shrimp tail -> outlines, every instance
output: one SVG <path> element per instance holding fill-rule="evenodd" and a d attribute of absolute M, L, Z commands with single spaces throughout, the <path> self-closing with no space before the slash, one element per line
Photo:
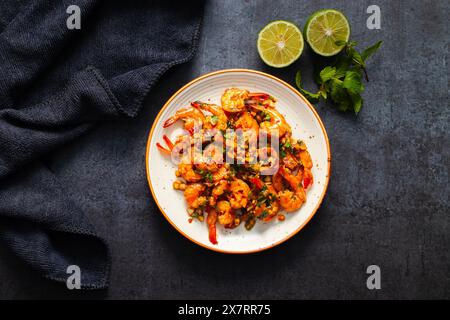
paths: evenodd
<path fill-rule="evenodd" d="M 262 101 L 266 100 L 270 98 L 270 95 L 266 93 L 249 93 L 248 96 L 249 99 L 253 99 Z"/>
<path fill-rule="evenodd" d="M 208 211 L 207 221 L 209 233 L 209 239 L 211 243 L 215 245 L 218 244 L 217 237 L 216 223 L 217 221 L 217 213 L 214 208 L 210 208 Z"/>
<path fill-rule="evenodd" d="M 162 152 L 167 154 L 171 154 L 171 151 L 168 149 L 167 149 L 164 147 L 158 142 L 157 141 L 156 145 L 158 149 Z"/>
<path fill-rule="evenodd" d="M 249 104 L 250 107 L 260 111 L 265 111 L 268 109 L 264 106 L 263 106 L 256 104 Z"/>
<path fill-rule="evenodd" d="M 167 135 L 163 135 L 163 138 L 169 149 L 172 151 L 174 147 L 174 145 L 170 139 L 169 139 Z"/>
<path fill-rule="evenodd" d="M 166 128 L 172 125 L 178 120 L 177 117 L 173 116 L 175 117 L 171 117 L 166 120 L 163 125 L 163 128 Z"/>
<path fill-rule="evenodd" d="M 195 102 L 191 102 L 191 106 L 197 109 L 201 110 L 201 107 L 203 103 L 200 101 L 193 101 Z"/>
<path fill-rule="evenodd" d="M 167 154 L 171 154 L 172 151 L 174 147 L 174 145 L 170 139 L 169 139 L 167 135 L 163 135 L 163 139 L 165 142 L 168 148 L 168 149 L 164 147 L 158 142 L 156 144 L 157 148 L 162 152 Z"/>

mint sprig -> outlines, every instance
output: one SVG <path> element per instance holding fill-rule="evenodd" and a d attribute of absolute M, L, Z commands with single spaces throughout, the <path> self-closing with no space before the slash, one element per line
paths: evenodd
<path fill-rule="evenodd" d="M 380 48 L 382 41 L 377 42 L 360 53 L 354 47 L 358 44 L 353 41 L 349 42 L 337 41 L 336 44 L 344 47 L 343 54 L 340 55 L 333 64 L 322 69 L 315 81 L 320 86 L 316 93 L 311 92 L 303 88 L 301 74 L 300 70 L 297 73 L 295 79 L 296 84 L 300 92 L 313 104 L 318 103 L 321 99 L 326 100 L 331 99 L 331 101 L 337 105 L 339 110 L 345 112 L 352 111 L 358 114 L 362 108 L 363 102 L 361 94 L 364 90 L 364 85 L 362 82 L 362 74 L 368 82 L 369 80 L 366 69 L 366 60 Z"/>

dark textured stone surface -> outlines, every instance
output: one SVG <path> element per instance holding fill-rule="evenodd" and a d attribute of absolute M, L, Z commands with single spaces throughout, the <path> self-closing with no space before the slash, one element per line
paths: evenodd
<path fill-rule="evenodd" d="M 60 151 L 51 159 L 54 170 L 73 187 L 72 195 L 110 240 L 113 266 L 108 292 L 70 292 L 63 287 L 41 279 L 4 249 L 0 248 L 0 298 L 309 298 L 450 298 L 450 250 L 449 159 L 448 42 L 448 1 L 376 1 L 382 12 L 382 30 L 368 30 L 365 25 L 367 7 L 372 1 L 212 1 L 207 5 L 200 50 L 193 61 L 169 72 L 152 92 L 139 119 L 108 124 Z M 272 19 L 288 19 L 302 26 L 310 13 L 323 7 L 335 7 L 346 13 L 353 28 L 352 38 L 365 46 L 382 38 L 384 46 L 369 63 L 370 82 L 364 95 L 365 105 L 359 116 L 343 115 L 323 104 L 316 107 L 327 128 L 332 151 L 332 175 L 327 195 L 318 213 L 304 230 L 286 243 L 270 251 L 244 256 L 234 256 L 209 252 L 186 240 L 171 227 L 159 212 L 149 192 L 145 176 L 144 154 L 148 131 L 159 108 L 179 87 L 198 75 L 218 69 L 238 67 L 263 70 L 292 83 L 295 71 L 300 68 L 309 80 L 315 58 L 307 49 L 300 61 L 287 69 L 277 70 L 264 66 L 257 55 L 255 44 L 257 31 Z M 378 264 L 382 272 L 382 289 L 377 291 L 366 290 L 366 266 Z"/>

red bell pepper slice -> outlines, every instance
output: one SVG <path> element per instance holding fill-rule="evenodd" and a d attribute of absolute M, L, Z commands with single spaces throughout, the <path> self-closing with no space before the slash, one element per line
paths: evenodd
<path fill-rule="evenodd" d="M 262 189 L 264 185 L 264 184 L 260 179 L 255 177 L 256 178 L 252 178 L 251 177 L 250 182 L 255 185 L 257 189 Z"/>

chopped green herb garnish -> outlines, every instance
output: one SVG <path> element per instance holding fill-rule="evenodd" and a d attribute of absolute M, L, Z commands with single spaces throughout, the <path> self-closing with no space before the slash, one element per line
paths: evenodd
<path fill-rule="evenodd" d="M 263 210 L 260 216 L 258 216 L 262 219 L 266 218 L 269 214 L 268 210 Z"/>
<path fill-rule="evenodd" d="M 269 195 L 269 199 L 273 202 L 277 200 L 277 196 L 275 194 L 271 193 Z"/>
<path fill-rule="evenodd" d="M 210 117 L 210 122 L 212 125 L 216 125 L 219 119 L 218 120 L 218 116 L 214 115 Z"/>
<path fill-rule="evenodd" d="M 213 176 L 211 172 L 203 170 L 199 169 L 201 170 L 196 171 L 202 176 L 202 178 L 210 182 L 213 182 Z"/>

